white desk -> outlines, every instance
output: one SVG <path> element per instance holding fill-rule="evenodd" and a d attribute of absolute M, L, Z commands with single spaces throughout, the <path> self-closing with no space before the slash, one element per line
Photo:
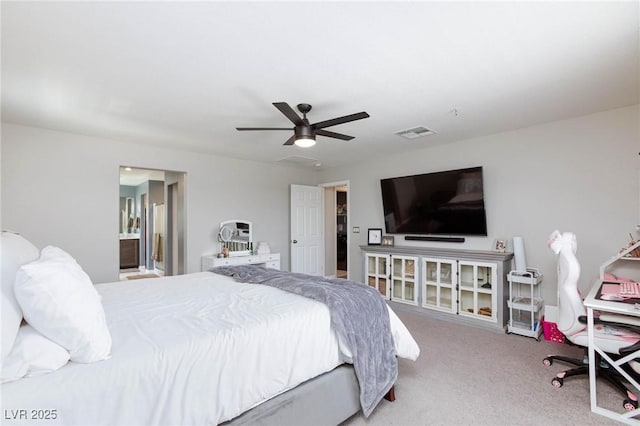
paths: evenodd
<path fill-rule="evenodd" d="M 203 255 L 201 258 L 201 265 L 202 271 L 207 271 L 212 267 L 235 265 L 255 264 L 262 265 L 268 268 L 276 269 L 280 269 L 280 253 L 271 253 L 269 254 L 261 254 L 241 256 L 221 258 L 219 258 L 215 255 Z"/>
<path fill-rule="evenodd" d="M 588 330 L 588 347 L 589 367 L 590 399 L 592 412 L 608 417 L 615 420 L 629 424 L 640 424 L 640 408 L 632 411 L 623 412 L 622 403 L 620 406 L 620 412 L 611 411 L 597 405 L 596 381 L 595 361 L 594 363 L 596 350 L 601 357 L 623 375 L 635 389 L 636 395 L 640 395 L 640 385 L 619 367 L 639 356 L 640 356 L 640 350 L 635 352 L 616 361 L 612 360 L 608 354 L 595 345 L 594 336 L 594 309 L 603 313 L 621 314 L 631 316 L 640 317 L 640 309 L 636 309 L 634 303 L 628 303 L 600 300 L 596 298 L 602 283 L 601 280 L 597 280 L 584 300 L 584 304 L 587 308 Z"/>

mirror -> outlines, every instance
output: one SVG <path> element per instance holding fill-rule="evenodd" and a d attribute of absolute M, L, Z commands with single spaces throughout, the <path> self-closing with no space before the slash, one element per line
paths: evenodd
<path fill-rule="evenodd" d="M 253 249 L 252 236 L 252 222 L 241 220 L 228 220 L 220 223 L 220 230 L 218 234 L 218 239 L 221 243 L 221 253 L 230 256 L 239 256 L 252 254 Z"/>
<path fill-rule="evenodd" d="M 125 234 L 134 233 L 138 228 L 138 221 L 139 221 L 136 217 L 134 197 L 120 197 L 120 233 Z"/>

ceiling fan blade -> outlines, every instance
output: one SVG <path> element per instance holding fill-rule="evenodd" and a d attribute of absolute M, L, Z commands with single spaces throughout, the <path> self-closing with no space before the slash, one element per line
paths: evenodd
<path fill-rule="evenodd" d="M 237 127 L 236 129 L 239 131 L 244 131 L 263 130 L 293 130 L 293 128 L 273 128 L 247 127 Z"/>
<path fill-rule="evenodd" d="M 369 117 L 369 114 L 365 112 L 357 113 L 345 116 L 324 121 L 312 124 L 315 129 L 319 129 L 349 122 L 362 119 Z"/>
<path fill-rule="evenodd" d="M 283 145 L 293 145 L 295 143 L 296 137 L 295 135 L 291 136 Z"/>
<path fill-rule="evenodd" d="M 354 137 L 338 133 L 325 130 L 321 129 L 320 129 L 315 132 L 317 136 L 318 135 L 334 138 L 344 140 L 349 140 L 354 139 Z"/>
<path fill-rule="evenodd" d="M 293 123 L 297 126 L 303 125 L 304 123 L 302 119 L 287 103 L 283 102 L 274 102 L 273 105 Z"/>

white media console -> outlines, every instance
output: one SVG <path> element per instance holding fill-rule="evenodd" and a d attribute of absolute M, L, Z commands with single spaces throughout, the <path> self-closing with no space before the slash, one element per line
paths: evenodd
<path fill-rule="evenodd" d="M 508 287 L 506 276 L 511 267 L 512 253 L 503 253 L 495 251 L 465 250 L 423 247 L 360 245 L 363 255 L 363 277 L 366 284 L 378 289 L 385 298 L 398 303 L 399 307 L 425 312 L 447 319 L 453 319 L 494 330 L 504 331 L 508 321 L 507 309 Z"/>

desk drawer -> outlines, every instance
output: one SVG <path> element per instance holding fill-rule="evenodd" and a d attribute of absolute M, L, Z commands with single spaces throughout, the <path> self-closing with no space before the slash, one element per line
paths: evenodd
<path fill-rule="evenodd" d="M 270 261 L 265 263 L 265 267 L 267 268 L 280 270 L 280 264 L 279 260 L 275 261 Z"/>

